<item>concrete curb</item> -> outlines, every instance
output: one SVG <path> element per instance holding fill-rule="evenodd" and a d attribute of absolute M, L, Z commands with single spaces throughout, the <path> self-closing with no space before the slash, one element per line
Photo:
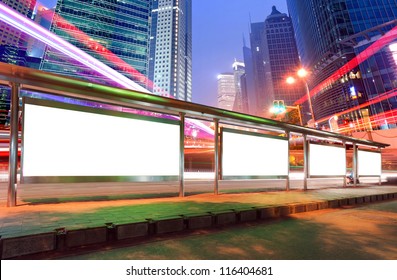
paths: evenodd
<path fill-rule="evenodd" d="M 0 238 L 0 247 L 1 259 L 25 258 L 39 254 L 44 254 L 69 251 L 76 249 L 82 250 L 94 246 L 106 246 L 123 241 L 130 241 L 131 243 L 139 239 L 155 237 L 164 234 L 169 234 L 195 230 L 232 226 L 241 223 L 268 220 L 281 217 L 286 217 L 292 214 L 315 211 L 330 208 L 336 208 L 397 199 L 397 193 L 387 193 L 389 194 L 372 195 L 326 200 L 262 207 L 238 209 L 192 215 L 187 215 L 175 216 L 157 220 L 149 220 L 133 223 L 116 225 L 112 223 L 107 223 L 103 226 L 99 227 L 74 230 L 68 230 L 64 228 L 55 229 L 53 232 L 9 238 Z"/>

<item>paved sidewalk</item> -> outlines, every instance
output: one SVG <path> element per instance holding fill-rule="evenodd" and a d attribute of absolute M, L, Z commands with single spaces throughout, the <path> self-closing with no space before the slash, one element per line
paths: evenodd
<path fill-rule="evenodd" d="M 230 226 L 237 223 L 248 222 L 286 216 L 296 213 L 331 208 L 397 199 L 397 185 L 375 186 L 333 188 L 304 191 L 286 191 L 228 194 L 215 195 L 211 194 L 202 194 L 185 197 L 158 198 L 127 200 L 115 200 L 83 202 L 72 202 L 53 204 L 20 204 L 16 207 L 0 206 L 0 252 L 3 259 L 39 254 L 59 252 L 92 246 L 104 246 L 121 242 L 130 242 L 163 234 L 170 234 L 184 231 L 223 226 Z"/>

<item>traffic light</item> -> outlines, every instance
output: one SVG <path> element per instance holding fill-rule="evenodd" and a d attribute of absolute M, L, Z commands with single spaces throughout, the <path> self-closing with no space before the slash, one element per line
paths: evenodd
<path fill-rule="evenodd" d="M 276 114 L 285 112 L 286 111 L 286 107 L 284 103 L 284 100 L 274 100 L 273 103 L 272 112 Z"/>

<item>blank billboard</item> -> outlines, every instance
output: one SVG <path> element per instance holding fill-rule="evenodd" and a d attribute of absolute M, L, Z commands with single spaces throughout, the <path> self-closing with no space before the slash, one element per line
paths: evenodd
<path fill-rule="evenodd" d="M 244 132 L 236 130 L 224 129 L 222 137 L 222 172 L 223 176 L 230 176 L 234 177 L 243 176 L 261 176 L 265 177 L 270 176 L 288 176 L 289 168 L 288 161 L 289 157 L 288 154 L 289 148 L 288 139 L 283 137 L 276 137 L 255 133 Z"/>
<path fill-rule="evenodd" d="M 328 145 L 309 143 L 309 176 L 346 176 L 346 152 L 345 147 Z"/>
<path fill-rule="evenodd" d="M 381 176 L 382 171 L 381 162 L 381 153 L 379 152 L 375 152 L 360 150 L 358 150 L 358 155 L 357 153 L 358 161 L 358 176 Z"/>
<path fill-rule="evenodd" d="M 22 173 L 24 178 L 33 177 L 52 177 L 56 176 L 77 177 L 82 176 L 93 177 L 104 177 L 108 176 L 125 177 L 179 176 L 179 156 L 180 152 L 179 137 L 179 122 L 148 117 L 143 117 L 122 113 L 84 107 L 53 102 L 36 100 L 29 100 L 24 106 L 23 143 L 23 158 Z M 68 105 L 68 109 L 62 108 Z"/>

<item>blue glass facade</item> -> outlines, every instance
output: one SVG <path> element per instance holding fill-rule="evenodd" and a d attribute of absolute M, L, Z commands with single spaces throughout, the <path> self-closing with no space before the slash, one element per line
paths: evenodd
<path fill-rule="evenodd" d="M 148 76 L 148 65 L 150 21 L 150 0 L 104 0 L 100 1 L 84 0 L 58 0 L 55 10 L 56 15 L 51 27 L 52 32 L 119 72 L 143 86 L 147 86 L 143 79 L 137 79 L 132 69 L 136 70 L 144 76 Z M 64 55 L 51 48 L 47 48 L 41 67 L 42 70 L 75 77 L 83 77 L 99 83 L 112 84 L 106 77 L 99 77 L 96 72 L 71 60 Z M 74 26 L 89 37 L 81 38 L 63 22 L 63 19 Z M 122 60 L 125 64 L 114 58 L 110 52 Z"/>
<path fill-rule="evenodd" d="M 300 64 L 296 44 L 294 38 L 294 33 L 291 18 L 285 14 L 279 12 L 274 6 L 272 12 L 263 23 L 251 23 L 251 45 L 254 73 L 254 78 L 256 94 L 256 98 L 258 103 L 257 110 L 257 114 L 267 117 L 271 116 L 270 110 L 273 105 L 273 100 L 282 100 L 288 105 L 292 105 L 305 91 L 302 81 L 298 81 L 293 85 L 289 85 L 285 82 L 289 76 L 295 76 Z"/>
<path fill-rule="evenodd" d="M 192 0 L 152 0 L 152 20 L 150 41 L 149 79 L 154 82 L 153 93 L 172 97 L 181 100 L 192 101 Z"/>
<path fill-rule="evenodd" d="M 390 0 L 366 0 L 362 1 L 348 0 L 287 0 L 289 11 L 293 21 L 298 48 L 303 64 L 311 70 L 310 87 L 315 88 L 363 50 L 383 34 L 395 26 L 395 23 L 387 24 L 397 18 L 397 2 Z M 316 119 L 325 119 L 359 105 L 374 97 L 383 93 L 395 83 L 395 67 L 391 62 L 388 46 L 384 46 L 383 50 L 345 75 L 338 81 L 332 84 L 328 84 L 321 89 L 312 100 Z M 351 120 L 356 120 L 362 118 L 362 111 L 356 110 L 343 115 L 342 119 L 347 118 Z M 394 102 L 389 100 L 386 107 L 380 104 L 377 110 L 372 110 L 372 114 L 376 114 L 381 110 L 389 110 Z M 377 87 L 372 80 L 375 76 L 371 68 L 383 73 Z"/>

